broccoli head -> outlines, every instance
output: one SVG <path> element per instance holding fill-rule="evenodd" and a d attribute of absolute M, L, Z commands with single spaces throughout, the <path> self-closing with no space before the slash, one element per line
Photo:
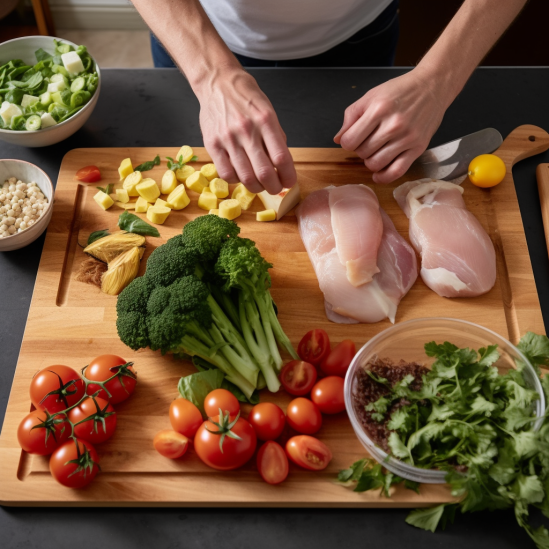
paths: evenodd
<path fill-rule="evenodd" d="M 183 336 L 190 335 L 203 338 L 212 323 L 212 313 L 207 301 L 210 294 L 208 287 L 194 276 L 186 276 L 177 280 L 169 286 L 156 288 L 151 294 L 147 306 L 148 313 L 146 322 L 150 341 L 150 347 L 154 350 L 161 349 L 163 353 L 177 348 Z"/>
<path fill-rule="evenodd" d="M 164 245 L 158 247 L 153 251 L 148 259 L 145 276 L 149 279 L 154 286 L 166 286 L 172 283 L 177 279 L 183 276 L 192 275 L 195 271 L 195 259 L 193 253 L 188 252 L 183 245 L 181 235 L 178 235 L 168 240 Z"/>
<path fill-rule="evenodd" d="M 197 261 L 206 263 L 216 260 L 222 246 L 229 240 L 238 236 L 240 229 L 237 224 L 232 221 L 213 215 L 205 215 L 199 217 L 185 225 L 181 238 L 183 244 L 186 250 L 194 255 Z"/>
<path fill-rule="evenodd" d="M 273 266 L 262 257 L 253 240 L 245 238 L 238 237 L 230 239 L 224 243 L 219 254 L 218 259 L 215 265 L 215 272 L 224 282 L 223 291 L 229 291 L 233 288 L 243 288 L 252 285 L 258 290 L 268 289 L 272 283 L 268 271 Z"/>

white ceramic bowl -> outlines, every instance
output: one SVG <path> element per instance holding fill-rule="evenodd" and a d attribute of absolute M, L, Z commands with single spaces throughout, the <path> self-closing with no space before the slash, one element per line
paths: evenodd
<path fill-rule="evenodd" d="M 96 63 L 96 70 L 99 78 L 97 89 L 91 99 L 83 108 L 70 118 L 56 125 L 36 131 L 19 131 L 0 129 L 0 140 L 17 145 L 29 147 L 40 147 L 52 145 L 61 141 L 72 135 L 83 126 L 90 116 L 96 106 L 100 92 L 101 82 L 100 70 Z M 53 44 L 54 39 L 70 44 L 76 48 L 78 45 L 63 39 L 46 36 L 28 36 L 7 41 L 0 44 L 0 66 L 14 59 L 21 59 L 29 65 L 36 65 L 35 51 L 41 48 L 48 52 L 53 54 L 54 49 Z"/>
<path fill-rule="evenodd" d="M 370 455 L 391 472 L 406 479 L 418 482 L 440 484 L 445 482 L 446 473 L 440 470 L 419 468 L 405 463 L 389 455 L 370 438 L 364 429 L 357 415 L 354 405 L 353 393 L 357 371 L 362 368 L 375 358 L 388 359 L 396 364 L 402 359 L 408 362 L 416 362 L 430 368 L 435 359 L 425 354 L 424 344 L 433 340 L 439 344 L 447 341 L 461 348 L 479 349 L 497 343 L 500 359 L 494 364 L 502 374 L 515 366 L 518 361 L 524 364 L 524 379 L 528 386 L 538 392 L 540 398 L 534 403 L 532 411 L 538 419 L 532 427 L 536 430 L 541 427 L 546 404 L 540 380 L 531 364 L 517 348 L 498 334 L 477 324 L 457 319 L 447 318 L 422 318 L 397 324 L 385 330 L 373 338 L 361 348 L 355 356 L 346 375 L 344 390 L 346 409 L 355 433 Z"/>
<path fill-rule="evenodd" d="M 50 222 L 53 210 L 53 202 L 54 190 L 53 185 L 50 179 L 44 171 L 35 165 L 25 161 L 10 159 L 0 160 L 0 186 L 10 177 L 15 177 L 23 182 L 28 183 L 33 181 L 37 183 L 41 191 L 48 198 L 48 204 L 45 211 L 35 224 L 20 233 L 4 238 L 0 238 L 0 252 L 15 250 L 26 246 L 38 238 L 44 231 Z"/>

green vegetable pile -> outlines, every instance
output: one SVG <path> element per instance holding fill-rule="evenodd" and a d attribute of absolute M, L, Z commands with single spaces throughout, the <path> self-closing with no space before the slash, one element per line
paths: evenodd
<path fill-rule="evenodd" d="M 148 260 L 145 275 L 132 281 L 119 296 L 117 304 L 117 329 L 121 340 L 134 350 L 149 347 L 153 350 L 194 358 L 195 364 L 215 366 L 225 374 L 225 379 L 238 387 L 248 399 L 252 398 L 254 391 L 266 385 L 270 391 L 276 392 L 280 386 L 277 375 L 282 365 L 278 343 L 294 358 L 298 357 L 278 320 L 275 306 L 269 291 L 271 280 L 268 271 L 272 266 L 264 260 L 253 241 L 238 236 L 240 229 L 234 222 L 212 215 L 200 216 L 185 226 L 182 234 L 174 237 L 153 251 Z"/>
<path fill-rule="evenodd" d="M 71 117 L 88 103 L 98 87 L 99 78 L 93 61 L 85 46 L 80 46 L 75 50 L 73 46 L 54 40 L 53 41 L 55 47 L 52 55 L 41 48 L 35 52 L 37 63 L 33 66 L 27 65 L 20 59 L 12 60 L 0 67 L 0 102 L 12 103 L 17 114 L 12 116 L 8 125 L 0 116 L 0 128 L 14 130 L 37 130 L 41 128 L 41 115 L 49 112 L 57 124 Z M 85 69 L 77 75 L 70 74 L 65 68 L 60 55 L 76 50 Z M 48 85 L 56 82 L 60 91 L 48 92 Z M 30 96 L 33 104 L 27 104 L 24 100 L 24 96 Z"/>
<path fill-rule="evenodd" d="M 374 411 L 374 419 L 382 422 L 395 402 L 403 404 L 394 408 L 387 426 L 391 431 L 389 445 L 393 456 L 416 467 L 444 470 L 453 495 L 459 499 L 458 503 L 413 511 L 406 520 L 409 524 L 431 531 L 452 521 L 457 508 L 463 512 L 514 508 L 517 521 L 527 532 L 539 548 L 549 549 L 549 532 L 545 527 L 531 528 L 528 519 L 530 505 L 540 508 L 545 516 L 549 517 L 549 423 L 545 416 L 541 428 L 536 432 L 533 427 L 535 420 L 532 404 L 539 398 L 538 393 L 528 388 L 524 378 L 522 364 L 502 376 L 494 365 L 500 356 L 496 345 L 476 350 L 461 349 L 447 342 L 440 345 L 430 341 L 425 346 L 426 355 L 436 358 L 429 373 L 423 376 L 423 386 L 416 392 L 407 388 L 414 378 L 409 375 L 392 387 L 385 379 L 376 376 L 375 381 L 390 387 L 390 392 L 367 406 L 366 411 Z M 362 491 L 381 488 L 387 496 L 390 486 L 403 480 L 385 471 L 371 460 L 361 460 L 339 474 L 340 483 L 356 482 L 355 491 Z M 518 346 L 532 363 L 541 377 L 539 365 L 549 365 L 549 338 L 528 332 Z M 542 377 L 542 385 L 545 395 L 549 397 L 549 378 Z M 417 489 L 415 483 L 407 483 L 408 488 Z"/>

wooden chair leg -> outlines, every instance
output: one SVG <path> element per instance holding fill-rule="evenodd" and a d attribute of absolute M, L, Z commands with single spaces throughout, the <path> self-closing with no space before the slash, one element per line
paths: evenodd
<path fill-rule="evenodd" d="M 38 28 L 39 34 L 46 36 L 51 35 L 55 35 L 55 31 L 52 18 L 51 13 L 49 6 L 48 0 L 32 0 L 32 4 Z"/>

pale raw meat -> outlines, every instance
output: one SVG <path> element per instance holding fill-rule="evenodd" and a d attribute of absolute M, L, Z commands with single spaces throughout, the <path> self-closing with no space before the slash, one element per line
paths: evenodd
<path fill-rule="evenodd" d="M 379 207 L 383 230 L 377 257 L 379 272 L 374 275 L 370 283 L 355 287 L 348 280 L 346 266 L 341 263 L 332 226 L 332 217 L 330 209 L 331 194 L 336 188 L 330 187 L 310 194 L 301 204 L 296 213 L 298 219 L 299 231 L 318 278 L 320 288 L 324 294 L 326 315 L 331 321 L 341 323 L 354 323 L 359 322 L 372 323 L 388 318 L 393 322 L 400 301 L 417 279 L 417 267 L 416 256 L 410 245 L 399 235 L 387 214 Z M 354 191 L 356 184 L 338 187 L 338 195 L 346 189 Z M 358 217 L 363 214 L 360 209 L 356 209 L 352 215 Z"/>
<path fill-rule="evenodd" d="M 363 185 L 348 185 L 331 189 L 329 195 L 329 203 L 331 218 L 331 224 L 335 239 L 337 254 L 341 263 L 346 267 L 347 278 L 354 287 L 371 282 L 374 275 L 379 272 L 377 261 L 378 252 L 383 232 L 383 226 L 378 199 L 371 189 Z"/>
<path fill-rule="evenodd" d="M 467 209 L 462 196 L 463 188 L 450 182 L 428 179 L 406 182 L 394 191 L 395 198 L 410 220 L 409 233 L 411 242 L 422 257 L 421 276 L 426 285 L 438 294 L 445 297 L 474 297 L 488 292 L 494 285 L 496 278 L 496 257 L 492 241 L 476 217 Z"/>

